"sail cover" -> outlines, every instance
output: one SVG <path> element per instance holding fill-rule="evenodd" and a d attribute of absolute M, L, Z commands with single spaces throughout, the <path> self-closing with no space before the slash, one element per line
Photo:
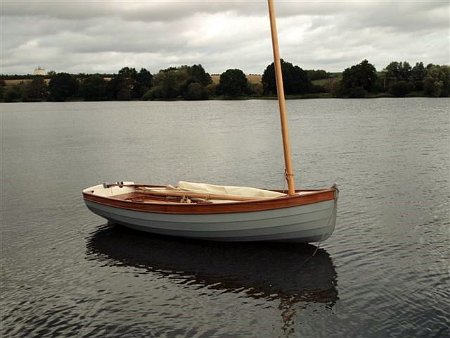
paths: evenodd
<path fill-rule="evenodd" d="M 198 193 L 210 194 L 223 195 L 230 195 L 248 197 L 271 198 L 286 196 L 285 194 L 277 192 L 261 189 L 249 187 L 233 186 L 227 186 L 217 185 L 202 183 L 196 183 L 192 182 L 180 181 L 178 184 L 178 188 L 187 191 Z"/>

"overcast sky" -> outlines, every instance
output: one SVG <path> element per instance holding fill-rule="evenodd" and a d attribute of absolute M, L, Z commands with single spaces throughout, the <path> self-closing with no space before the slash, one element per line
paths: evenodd
<path fill-rule="evenodd" d="M 154 73 L 170 66 L 202 64 L 208 73 L 220 73 L 230 68 L 238 68 L 247 73 L 262 73 L 267 65 L 272 62 L 272 53 L 266 0 L 233 1 L 199 0 L 132 1 L 128 0 L 37 1 L 1 0 L 1 74 L 31 74 L 37 66 L 58 72 L 83 73 L 115 73 L 124 66 L 147 69 Z M 413 65 L 417 62 L 440 64 L 450 64 L 450 6 L 448 0 L 396 1 L 325 1 L 280 0 L 276 2 L 281 58 L 305 69 L 324 69 L 328 71 L 341 71 L 367 58 L 379 71 L 392 61 L 408 61 Z"/>

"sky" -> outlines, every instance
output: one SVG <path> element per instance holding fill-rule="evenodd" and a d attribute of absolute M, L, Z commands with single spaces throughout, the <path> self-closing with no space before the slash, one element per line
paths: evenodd
<path fill-rule="evenodd" d="M 43 1 L 1 0 L 1 57 L 0 74 L 31 74 L 38 65 L 48 71 L 76 73 L 116 73 L 123 67 L 145 68 L 154 74 L 171 66 L 202 64 L 207 72 L 219 74 L 230 68 L 238 68 L 249 74 L 261 74 L 273 60 L 267 4 L 266 0 L 228 1 L 204 0 L 167 0 L 163 1 L 99 0 L 63 0 Z M 275 0 L 281 58 L 305 69 L 322 69 L 332 72 L 339 72 L 366 59 L 380 71 L 392 61 L 407 61 L 412 65 L 418 62 L 450 65 L 450 0 L 396 1 L 381 0 L 377 1 L 331 1 Z"/>

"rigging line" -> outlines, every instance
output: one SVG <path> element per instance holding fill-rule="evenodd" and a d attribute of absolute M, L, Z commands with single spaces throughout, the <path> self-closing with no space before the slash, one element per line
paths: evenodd
<path fill-rule="evenodd" d="M 332 219 L 334 211 L 336 210 L 337 206 L 337 198 L 335 198 L 334 201 L 334 207 L 328 219 L 327 224 L 329 224 Z M 321 244 L 323 240 L 323 238 L 325 234 L 322 234 L 321 239 L 319 241 L 315 251 L 313 254 L 313 256 L 315 255 Z"/>
<path fill-rule="evenodd" d="M 319 249 L 321 244 L 322 244 L 323 238 L 325 234 L 322 234 L 320 240 L 319 240 L 315 250 L 312 255 L 305 260 L 302 264 L 301 267 L 307 263 L 308 261 L 314 257 Z M 334 207 L 328 219 L 328 225 L 331 220 L 332 219 L 335 208 L 337 208 L 337 201 L 335 198 L 334 203 Z"/>

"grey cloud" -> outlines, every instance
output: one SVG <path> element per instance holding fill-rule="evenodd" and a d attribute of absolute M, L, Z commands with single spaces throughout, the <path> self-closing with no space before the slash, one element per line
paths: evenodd
<path fill-rule="evenodd" d="M 353 26 L 357 28 L 371 27 L 375 28 L 390 28 L 397 31 L 415 31 L 437 29 L 449 29 L 449 11 L 448 4 L 441 3 L 411 2 L 394 2 L 388 4 L 364 6 L 359 10 L 352 13 L 349 18 L 349 26 Z"/>
<path fill-rule="evenodd" d="M 209 72 L 221 72 L 229 68 L 240 68 L 247 72 L 262 72 L 267 64 L 271 62 L 271 50 L 266 1 L 154 1 L 138 2 L 122 0 L 105 2 L 91 1 L 3 1 L 2 57 L 4 73 L 28 73 L 38 65 L 58 71 L 85 72 L 99 71 L 114 72 L 124 66 L 151 68 L 153 72 L 172 65 L 202 63 Z M 339 71 L 365 58 L 380 68 L 394 60 L 420 61 L 438 63 L 449 63 L 449 2 L 371 1 L 285 1 L 277 1 L 278 23 L 282 57 L 305 68 L 323 68 L 333 71 Z"/>
<path fill-rule="evenodd" d="M 267 1 L 259 0 L 229 0 L 225 1 L 207 0 L 199 0 L 193 1 L 189 0 L 161 1 L 97 1 L 93 0 L 75 1 L 22 1 L 3 1 L 3 14 L 10 16 L 22 16 L 35 15 L 70 20 L 80 20 L 92 18 L 102 18 L 114 16 L 131 21 L 172 21 L 188 17 L 198 13 L 211 14 L 230 11 L 239 16 L 246 16 L 250 17 L 267 15 Z M 324 15 L 346 11 L 353 6 L 354 2 L 338 1 L 286 1 L 276 1 L 277 17 L 285 17 L 301 15 Z"/>

